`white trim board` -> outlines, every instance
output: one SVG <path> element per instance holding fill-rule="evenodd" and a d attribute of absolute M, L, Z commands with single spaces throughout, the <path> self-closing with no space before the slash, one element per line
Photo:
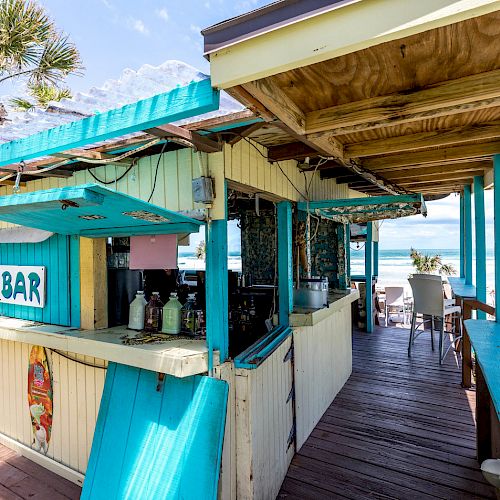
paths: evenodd
<path fill-rule="evenodd" d="M 212 85 L 220 89 L 226 89 L 293 69 L 324 61 L 373 46 L 500 10 L 500 0 L 365 0 L 279 28 L 214 52 L 210 54 L 210 64 Z"/>

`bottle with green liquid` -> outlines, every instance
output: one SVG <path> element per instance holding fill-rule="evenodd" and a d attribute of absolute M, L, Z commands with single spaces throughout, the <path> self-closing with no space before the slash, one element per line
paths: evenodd
<path fill-rule="evenodd" d="M 163 308 L 163 324 L 162 328 L 161 333 L 165 334 L 176 335 L 180 333 L 181 329 L 181 314 L 182 304 L 178 301 L 177 293 L 174 292 L 170 294 L 170 298 Z"/>

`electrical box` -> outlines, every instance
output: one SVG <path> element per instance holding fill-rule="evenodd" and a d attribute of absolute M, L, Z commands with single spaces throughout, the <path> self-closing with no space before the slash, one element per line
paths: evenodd
<path fill-rule="evenodd" d="M 199 203 L 208 204 L 212 204 L 214 200 L 214 194 L 213 179 L 210 177 L 201 177 L 193 179 L 192 183 L 193 197 L 193 201 Z"/>

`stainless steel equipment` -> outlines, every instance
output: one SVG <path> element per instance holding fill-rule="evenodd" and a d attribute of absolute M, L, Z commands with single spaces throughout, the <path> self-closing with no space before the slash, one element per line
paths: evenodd
<path fill-rule="evenodd" d="M 298 288 L 294 289 L 294 304 L 296 307 L 318 309 L 325 307 L 328 307 L 328 278 L 324 278 L 314 277 L 316 278 L 304 279 L 301 280 Z"/>

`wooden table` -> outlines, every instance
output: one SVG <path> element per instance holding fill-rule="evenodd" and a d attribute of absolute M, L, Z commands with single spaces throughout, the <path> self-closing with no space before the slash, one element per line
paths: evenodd
<path fill-rule="evenodd" d="M 466 284 L 464 278 L 454 278 L 450 277 L 448 280 L 452 289 L 453 294 L 457 301 L 457 305 L 462 306 L 462 316 L 464 321 L 470 319 L 471 319 L 471 308 L 466 307 L 465 300 L 470 299 L 475 300 L 477 294 L 475 286 Z M 471 376 L 472 370 L 471 346 L 469 337 L 466 331 L 464 331 L 462 341 L 462 386 L 465 388 L 470 388 L 472 384 Z"/>
<path fill-rule="evenodd" d="M 476 355 L 476 414 L 477 436 L 477 457 L 480 463 L 489 458 L 500 458 L 500 323 L 486 320 L 467 320 L 464 324 Z"/>

